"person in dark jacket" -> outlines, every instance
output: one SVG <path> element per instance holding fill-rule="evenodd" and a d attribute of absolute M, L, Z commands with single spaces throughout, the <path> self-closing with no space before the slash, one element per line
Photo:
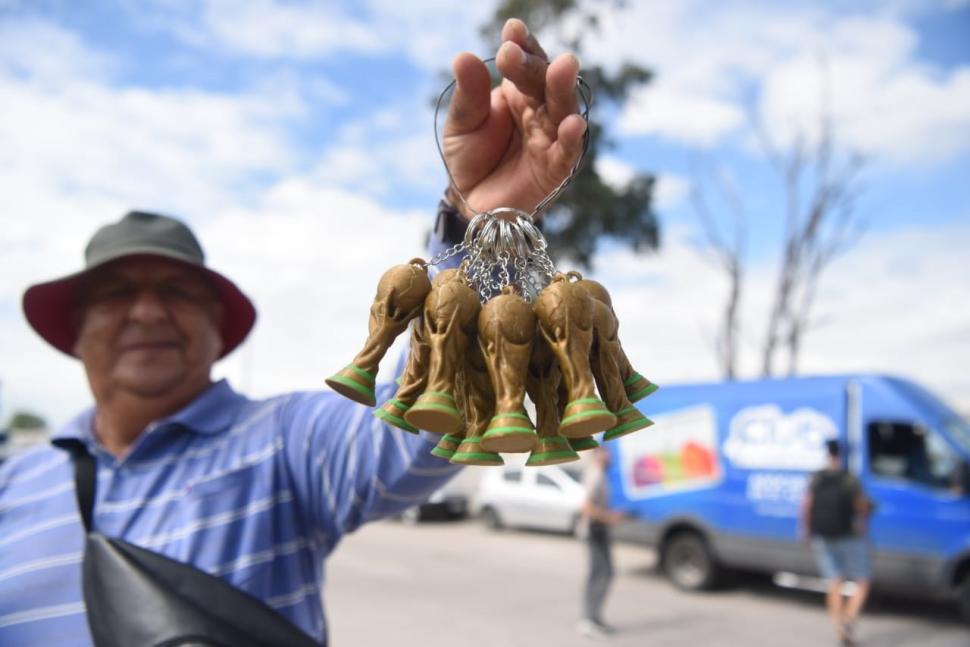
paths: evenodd
<path fill-rule="evenodd" d="M 810 541 L 819 571 L 828 584 L 826 606 L 842 645 L 854 645 L 854 626 L 869 594 L 871 573 L 866 536 L 870 504 L 858 479 L 843 466 L 839 442 L 835 439 L 827 441 L 828 465 L 813 475 L 802 508 L 802 537 Z M 845 582 L 853 582 L 854 588 L 848 597 L 843 592 Z"/>

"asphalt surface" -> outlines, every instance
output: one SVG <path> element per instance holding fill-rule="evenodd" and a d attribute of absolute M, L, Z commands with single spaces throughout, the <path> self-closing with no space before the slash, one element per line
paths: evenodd
<path fill-rule="evenodd" d="M 373 524 L 346 538 L 328 563 L 325 601 L 333 644 L 340 646 L 500 647 L 585 646 L 594 642 L 576 632 L 581 589 L 586 563 L 585 544 L 569 537 L 521 531 L 490 531 L 474 520 L 425 522 L 412 527 L 392 520 Z M 618 629 L 608 642 L 618 646 L 821 646 L 837 644 L 824 615 L 822 594 L 777 587 L 766 577 L 744 576 L 728 589 L 712 593 L 690 594 L 677 591 L 656 571 L 654 553 L 640 546 L 616 545 L 614 556 L 617 575 L 607 604 L 606 619 Z M 859 644 L 880 647 L 970 647 L 970 629 L 958 620 L 955 610 L 946 604 L 875 597 L 859 625 Z"/>

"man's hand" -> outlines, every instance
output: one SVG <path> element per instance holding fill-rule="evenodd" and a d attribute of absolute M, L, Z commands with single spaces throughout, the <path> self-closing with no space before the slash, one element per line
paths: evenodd
<path fill-rule="evenodd" d="M 470 53 L 461 53 L 453 60 L 453 72 L 457 82 L 444 129 L 443 151 L 455 182 L 473 209 L 484 212 L 498 207 L 511 207 L 530 212 L 567 176 L 581 154 L 586 122 L 580 115 L 576 87 L 580 61 L 571 54 L 564 54 L 549 63 L 544 51 L 522 21 L 510 18 L 503 27 L 501 45 L 496 56 L 496 65 L 503 78 L 499 86 L 492 90 L 488 69 L 483 62 Z M 473 216 L 460 204 L 455 204 L 467 218 Z"/>

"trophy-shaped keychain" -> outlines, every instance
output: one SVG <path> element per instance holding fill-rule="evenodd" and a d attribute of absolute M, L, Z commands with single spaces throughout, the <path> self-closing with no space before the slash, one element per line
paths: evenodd
<path fill-rule="evenodd" d="M 617 319 L 607 290 L 575 272 L 557 272 L 536 219 L 573 180 L 588 147 L 588 128 L 582 153 L 568 176 L 530 212 L 501 206 L 480 212 L 471 207 L 452 177 L 438 137 L 438 115 L 445 96 L 456 86 L 454 80 L 440 95 L 435 112 L 435 140 L 455 195 L 468 212 L 474 213 L 462 242 L 427 262 L 420 259 L 389 269 L 381 279 L 371 311 L 368 337 L 363 348 L 348 366 L 326 381 L 335 391 L 362 404 L 375 405 L 374 386 L 378 365 L 395 338 L 411 326 L 410 352 L 395 395 L 374 412 L 387 423 L 410 432 L 422 429 L 443 436 L 431 453 L 460 464 L 502 465 L 502 453 L 529 453 L 527 465 L 545 465 L 577 460 L 577 452 L 597 446 L 594 435 L 602 432 L 606 441 L 653 424 L 632 404 L 658 388 L 633 369 L 619 342 Z M 459 268 L 441 271 L 429 281 L 428 269 L 463 254 Z M 580 76 L 576 85 L 586 120 L 592 95 Z M 535 423 L 526 410 L 527 394 L 535 406 Z"/>

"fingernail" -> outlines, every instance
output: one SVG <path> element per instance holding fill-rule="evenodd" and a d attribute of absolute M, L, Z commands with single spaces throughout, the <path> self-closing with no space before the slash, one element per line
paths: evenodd
<path fill-rule="evenodd" d="M 509 49 L 514 49 L 518 51 L 518 56 L 520 60 L 520 63 L 524 65 L 527 61 L 527 55 L 525 51 L 515 43 L 508 41 L 502 46 L 505 51 L 504 55 L 510 58 L 514 55 L 507 54 Z"/>

